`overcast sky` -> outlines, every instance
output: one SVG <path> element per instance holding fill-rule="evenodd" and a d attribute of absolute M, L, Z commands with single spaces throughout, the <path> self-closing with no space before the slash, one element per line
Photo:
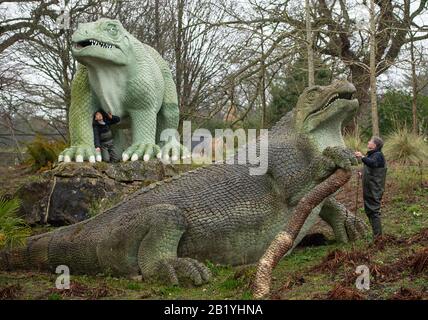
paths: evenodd
<path fill-rule="evenodd" d="M 409 63 L 403 62 L 399 62 L 408 58 L 408 54 L 403 48 L 402 52 L 395 66 L 391 67 L 389 71 L 378 78 L 380 91 L 386 86 L 390 87 L 391 85 L 400 88 L 404 73 L 409 73 L 410 66 Z M 366 29 L 369 24 L 369 14 L 367 6 L 363 5 L 361 0 L 354 0 L 357 4 L 353 10 L 350 10 L 350 16 L 356 19 L 357 23 L 362 29 Z M 14 17 L 18 18 L 26 15 L 17 10 L 17 5 L 13 3 L 4 2 L 0 4 L 0 9 L 2 13 L 6 13 L 10 17 Z M 420 25 L 427 24 L 428 18 L 428 13 L 426 13 L 417 18 L 415 22 Z M 422 47 L 424 50 L 428 49 L 428 40 L 422 41 L 417 44 L 418 47 Z M 239 4 L 245 7 L 247 3 L 250 7 L 249 1 L 239 0 Z M 413 1 L 413 9 L 418 6 L 419 1 Z M 52 8 L 61 8 L 58 6 L 52 6 Z M 300 5 L 300 1 L 295 4 Z M 75 2 L 78 0 L 70 0 Z M 424 54 L 428 54 L 426 50 Z"/>

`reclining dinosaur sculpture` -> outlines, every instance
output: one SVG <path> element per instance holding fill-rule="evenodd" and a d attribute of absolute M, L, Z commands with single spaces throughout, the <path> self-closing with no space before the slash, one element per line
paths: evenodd
<path fill-rule="evenodd" d="M 107 273 L 116 275 L 149 278 L 159 275 L 173 283 L 178 283 L 181 277 L 190 278 L 197 286 L 209 280 L 211 274 L 203 263 L 208 260 L 218 264 L 241 265 L 256 263 L 280 231 L 287 229 L 295 208 L 301 199 L 340 168 L 348 169 L 357 162 L 353 153 L 345 147 L 341 131 L 342 124 L 350 118 L 358 106 L 358 101 L 352 98 L 355 88 L 349 82 L 341 81 L 325 87 L 316 86 L 306 89 L 300 97 L 294 110 L 282 118 L 269 133 L 269 158 L 268 173 L 260 176 L 251 176 L 247 165 L 212 165 L 194 170 L 169 180 L 146 187 L 114 207 L 87 221 L 30 238 L 26 247 L 0 252 L 0 270 L 30 269 L 37 270 L 53 270 L 60 265 L 67 265 L 73 274 L 92 274 Z M 355 240 L 364 230 L 364 223 L 349 216 L 345 208 L 332 197 L 328 197 L 310 213 L 293 244 L 299 243 L 316 221 L 319 216 L 330 224 L 338 241 Z"/>
<path fill-rule="evenodd" d="M 59 162 L 66 162 L 101 161 L 101 155 L 95 152 L 92 124 L 94 112 L 100 109 L 118 116 L 124 119 L 123 126 L 114 130 L 114 143 L 117 154 L 123 154 L 123 161 L 144 159 L 146 161 L 155 157 L 166 158 L 172 157 L 175 162 L 183 151 L 182 147 L 177 141 L 172 140 L 159 147 L 160 135 L 165 129 L 177 129 L 179 122 L 179 112 L 176 88 L 169 66 L 153 48 L 142 43 L 125 30 L 118 20 L 102 19 L 95 22 L 80 24 L 72 37 L 73 44 L 72 53 L 76 60 L 80 63 L 72 85 L 71 104 L 69 115 L 69 124 L 71 147 L 62 152 L 59 158 Z M 122 130 L 130 127 L 132 132 L 132 145 L 125 150 L 125 140 Z"/>

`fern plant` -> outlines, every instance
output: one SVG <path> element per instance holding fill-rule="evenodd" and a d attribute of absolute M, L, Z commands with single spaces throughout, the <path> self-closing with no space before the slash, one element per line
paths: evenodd
<path fill-rule="evenodd" d="M 20 201 L 17 199 L 8 200 L 4 198 L 0 198 L 0 248 L 12 248 L 18 246 L 25 245 L 26 239 L 30 236 L 31 232 L 30 227 L 26 224 L 24 220 L 16 216 L 18 210 L 20 206 Z"/>

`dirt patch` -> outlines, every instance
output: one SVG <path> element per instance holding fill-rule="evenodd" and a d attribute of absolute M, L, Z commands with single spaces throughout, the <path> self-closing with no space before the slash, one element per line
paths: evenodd
<path fill-rule="evenodd" d="M 331 300 L 366 300 L 366 298 L 364 294 L 357 290 L 352 288 L 348 288 L 341 285 L 336 285 L 332 290 L 327 293 L 326 298 L 326 299 Z"/>
<path fill-rule="evenodd" d="M 272 293 L 270 299 L 275 300 L 279 300 L 283 298 L 284 293 L 296 287 L 302 286 L 306 281 L 303 276 L 297 274 L 290 277 L 286 280 L 281 288 L 276 291 Z"/>
<path fill-rule="evenodd" d="M 423 244 L 428 243 L 428 228 L 424 228 L 426 229 L 423 229 L 417 234 L 407 239 L 406 244 L 410 245 L 415 244 Z"/>
<path fill-rule="evenodd" d="M 399 291 L 393 294 L 389 299 L 390 300 L 417 300 L 428 299 L 428 293 L 423 291 L 420 291 L 408 288 L 401 287 Z"/>
<path fill-rule="evenodd" d="M 22 287 L 19 285 L 11 285 L 0 289 L 0 300 L 12 300 L 17 299 L 22 291 Z"/>
<path fill-rule="evenodd" d="M 395 246 L 402 245 L 406 243 L 406 239 L 401 239 L 393 235 L 386 234 L 376 238 L 375 237 L 375 241 L 371 244 L 370 243 L 369 248 L 373 250 L 382 251 L 386 248 L 391 246 Z"/>
<path fill-rule="evenodd" d="M 412 271 L 412 274 L 419 274 L 428 271 L 428 248 L 426 248 L 418 252 L 412 257 L 411 258 L 410 267 Z"/>
<path fill-rule="evenodd" d="M 366 252 L 358 250 L 346 251 L 338 250 L 334 250 L 325 257 L 321 263 L 311 268 L 311 271 L 318 272 L 326 272 L 337 271 L 340 267 L 345 266 L 349 266 L 356 267 L 357 265 L 366 264 L 370 262 L 371 258 L 370 253 L 366 251 Z"/>
<path fill-rule="evenodd" d="M 377 283 L 397 281 L 403 277 L 402 273 L 408 270 L 411 275 L 417 275 L 422 273 L 426 273 L 428 269 L 428 248 L 425 248 L 414 253 L 410 255 L 404 257 L 392 263 L 383 265 L 372 265 L 370 269 L 371 273 L 374 277 Z"/>

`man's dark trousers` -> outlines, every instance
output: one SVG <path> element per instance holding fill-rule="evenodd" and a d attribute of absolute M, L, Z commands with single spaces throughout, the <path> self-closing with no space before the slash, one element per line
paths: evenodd
<path fill-rule="evenodd" d="M 381 211 L 380 213 L 382 199 L 385 188 L 385 183 L 387 168 L 371 168 L 365 164 L 364 168 L 363 179 L 363 189 L 364 205 L 365 211 L 368 217 L 373 230 L 373 235 L 376 237 L 382 235 L 381 217 L 380 219 Z"/>

